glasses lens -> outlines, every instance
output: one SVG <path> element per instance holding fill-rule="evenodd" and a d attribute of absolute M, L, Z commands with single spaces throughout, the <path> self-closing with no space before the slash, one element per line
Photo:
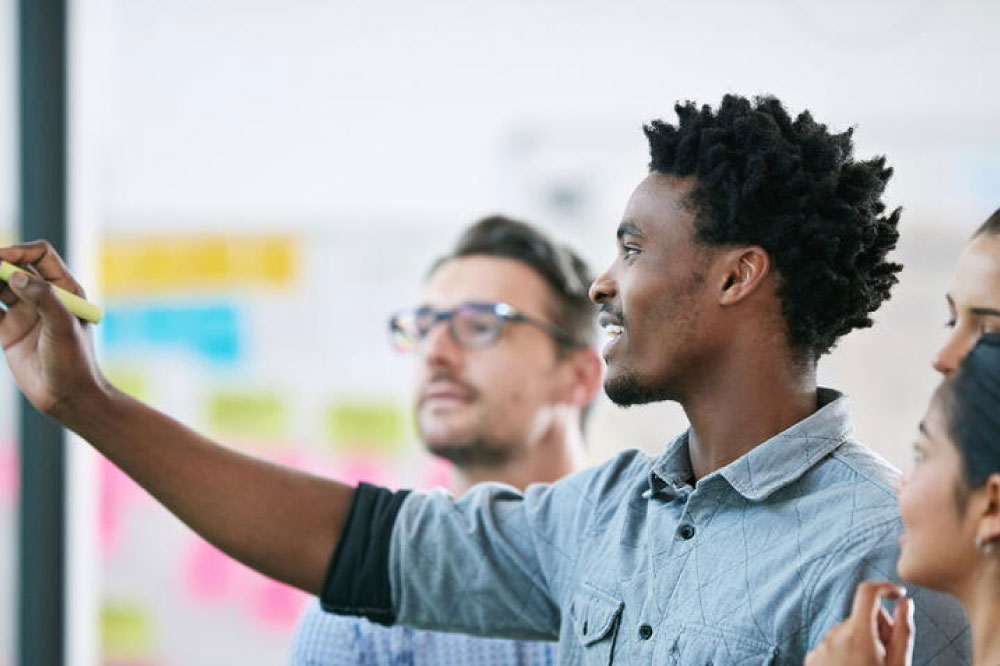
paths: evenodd
<path fill-rule="evenodd" d="M 504 319 L 495 310 L 493 306 L 487 305 L 470 305 L 460 308 L 454 313 L 452 323 L 454 332 L 458 342 L 468 348 L 482 348 L 491 345 L 498 339 L 504 323 Z"/>
<path fill-rule="evenodd" d="M 391 317 L 389 323 L 390 338 L 395 348 L 400 351 L 404 352 L 408 352 L 413 350 L 419 342 L 421 336 L 417 324 L 416 311 L 405 311 L 396 314 Z"/>
<path fill-rule="evenodd" d="M 438 314 L 431 308 L 422 307 L 416 309 L 399 312 L 391 317 L 389 323 L 390 334 L 393 344 L 399 351 L 408 352 L 413 351 L 423 339 L 437 320 Z"/>

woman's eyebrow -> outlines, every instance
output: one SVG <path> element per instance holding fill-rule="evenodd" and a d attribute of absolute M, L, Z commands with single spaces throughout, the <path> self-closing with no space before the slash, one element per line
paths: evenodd
<path fill-rule="evenodd" d="M 983 316 L 987 316 L 1000 317 L 1000 310 L 994 308 L 984 307 L 974 307 L 970 308 L 970 312 L 976 315 Z"/>

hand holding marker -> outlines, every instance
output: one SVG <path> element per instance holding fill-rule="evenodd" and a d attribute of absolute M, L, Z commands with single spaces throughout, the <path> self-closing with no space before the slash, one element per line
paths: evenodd
<path fill-rule="evenodd" d="M 102 308 L 88 301 L 57 286 L 51 285 L 52 290 L 56 296 L 71 313 L 83 320 L 96 324 L 103 318 L 104 312 Z M 24 270 L 5 261 L 0 261 L 0 280 L 8 281 L 15 272 L 24 272 Z"/>

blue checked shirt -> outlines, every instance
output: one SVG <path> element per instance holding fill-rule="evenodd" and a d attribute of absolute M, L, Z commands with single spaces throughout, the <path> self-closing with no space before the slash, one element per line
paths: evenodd
<path fill-rule="evenodd" d="M 386 627 L 361 618 L 338 616 L 324 612 L 317 602 L 309 606 L 298 627 L 292 644 L 290 666 L 556 666 L 556 644 L 551 642 L 523 641 L 478 638 L 465 635 L 423 631 L 401 626 Z"/>
<path fill-rule="evenodd" d="M 900 526 L 893 485 L 898 472 L 854 439 L 845 397 L 821 388 L 819 411 L 693 485 L 685 433 L 655 459 L 635 450 L 623 453 L 607 463 L 549 485 L 533 485 L 522 494 L 502 484 L 482 484 L 458 500 L 441 491 L 409 494 L 403 502 L 392 528 L 389 559 L 392 605 L 397 624 L 517 639 L 558 639 L 560 665 L 801 665 L 807 651 L 848 614 L 856 585 L 862 580 L 895 578 Z M 915 599 L 917 632 L 914 664 L 954 666 L 971 663 L 968 628 L 959 606 L 941 595 L 909 586 Z"/>

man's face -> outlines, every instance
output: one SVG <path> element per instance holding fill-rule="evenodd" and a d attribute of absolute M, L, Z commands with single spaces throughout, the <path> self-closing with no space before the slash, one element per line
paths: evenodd
<path fill-rule="evenodd" d="M 612 337 L 603 352 L 608 368 L 604 386 L 608 396 L 618 404 L 626 405 L 680 398 L 690 371 L 698 367 L 712 330 L 704 315 L 707 304 L 706 273 L 711 252 L 694 241 L 694 215 L 682 201 L 693 183 L 688 179 L 679 179 L 653 173 L 642 181 L 631 196 L 618 232 L 618 254 L 611 266 L 591 286 L 591 298 L 601 305 L 600 323 Z"/>
<path fill-rule="evenodd" d="M 497 342 L 484 349 L 464 349 L 451 336 L 446 322 L 437 322 L 416 350 L 420 365 L 418 373 L 417 417 L 419 433 L 430 451 L 461 465 L 498 465 L 523 454 L 547 432 L 560 399 L 559 386 L 566 379 L 554 340 L 536 325 L 507 321 Z M 423 305 L 442 312 L 470 302 L 505 302 L 529 316 L 552 324 L 552 293 L 544 280 L 525 264 L 511 259 L 476 255 L 449 260 L 436 269 L 425 286 Z"/>

